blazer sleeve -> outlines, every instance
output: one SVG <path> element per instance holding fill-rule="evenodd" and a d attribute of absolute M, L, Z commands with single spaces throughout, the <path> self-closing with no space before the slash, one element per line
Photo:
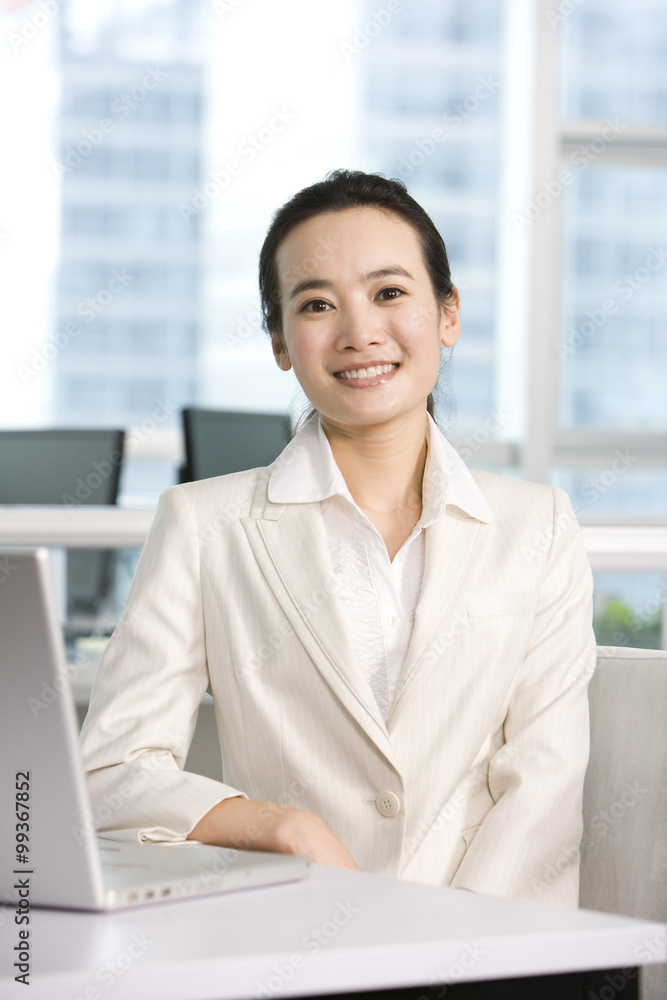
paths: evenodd
<path fill-rule="evenodd" d="M 545 528 L 544 536 L 522 550 L 526 560 L 545 559 L 541 552 L 548 551 L 537 599 L 534 622 L 523 662 L 514 680 L 504 726 L 505 743 L 490 760 L 487 783 L 494 803 L 475 834 L 451 884 L 483 893 L 532 899 L 574 907 L 578 906 L 579 848 L 583 831 L 582 800 L 589 748 L 588 684 L 596 665 L 596 643 L 592 627 L 592 575 L 579 526 L 567 494 L 553 490 L 553 523 Z"/>
<path fill-rule="evenodd" d="M 185 491 L 178 485 L 163 491 L 132 581 L 124 613 L 107 646 L 96 673 L 90 705 L 79 740 L 90 795 L 93 819 L 97 830 L 121 839 L 180 842 L 215 804 L 230 796 L 247 795 L 232 787 L 183 769 L 196 723 L 199 705 L 208 683 L 198 541 L 195 520 Z"/>

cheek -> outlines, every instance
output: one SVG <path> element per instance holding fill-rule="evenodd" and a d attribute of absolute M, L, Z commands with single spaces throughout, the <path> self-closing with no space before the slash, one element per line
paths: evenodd
<path fill-rule="evenodd" d="M 321 367 L 321 351 L 318 339 L 312 336 L 312 331 L 307 331 L 305 336 L 296 335 L 290 338 L 289 352 L 294 371 L 300 381 L 307 380 Z"/>
<path fill-rule="evenodd" d="M 437 326 L 437 320 L 432 310 L 422 305 L 416 304 L 403 312 L 401 318 L 400 329 L 404 342 L 417 346 L 423 343 L 425 348 L 433 340 L 439 341 Z"/>

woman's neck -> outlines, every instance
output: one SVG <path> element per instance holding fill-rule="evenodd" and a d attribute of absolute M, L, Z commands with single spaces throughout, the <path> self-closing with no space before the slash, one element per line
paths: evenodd
<path fill-rule="evenodd" d="M 381 513 L 421 510 L 422 500 L 422 483 L 427 451 L 426 426 L 426 411 L 420 408 L 409 414 L 402 414 L 400 418 L 365 427 L 343 428 L 331 425 L 325 418 L 320 418 L 337 465 L 353 498 L 360 508 Z"/>

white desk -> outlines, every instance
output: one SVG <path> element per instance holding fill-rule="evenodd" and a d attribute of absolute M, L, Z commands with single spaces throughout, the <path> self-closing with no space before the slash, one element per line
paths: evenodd
<path fill-rule="evenodd" d="M 667 959 L 664 925 L 590 912 L 501 899 L 373 875 L 314 865 L 308 881 L 132 909 L 104 915 L 33 909 L 31 928 L 32 964 L 29 989 L 12 981 L 11 954 L 18 935 L 10 909 L 0 911 L 6 920 L 0 929 L 0 994 L 4 1000 L 29 996 L 31 1000 L 223 1000 L 227 998 L 299 996 L 411 986 L 425 987 L 426 1000 L 435 1000 L 446 983 L 480 981 L 581 970 L 626 968 Z"/>
<path fill-rule="evenodd" d="M 75 508 L 59 505 L 0 505 L 0 545 L 40 545 L 73 548 L 117 548 L 142 547 L 155 514 L 155 510 L 129 510 L 114 506 L 81 504 Z"/>
<path fill-rule="evenodd" d="M 82 504 L 72 509 L 62 505 L 0 505 L 0 545 L 36 545 L 93 548 L 141 547 L 155 515 L 155 510 L 137 510 L 111 506 Z M 616 523 L 612 517 L 599 519 L 599 523 L 592 523 L 590 518 L 582 518 L 583 538 L 593 570 L 667 570 L 667 524 L 664 518 L 638 518 L 636 523 L 629 524 L 627 519 L 618 519 L 624 523 Z"/>

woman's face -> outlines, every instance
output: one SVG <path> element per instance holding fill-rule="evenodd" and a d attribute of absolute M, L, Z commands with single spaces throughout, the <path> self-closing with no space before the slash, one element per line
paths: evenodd
<path fill-rule="evenodd" d="M 277 259 L 284 336 L 272 332 L 272 344 L 277 363 L 284 370 L 292 369 L 309 400 L 331 424 L 345 427 L 374 424 L 426 409 L 427 398 L 438 378 L 441 344 L 452 347 L 458 338 L 460 327 L 458 295 L 448 304 L 438 306 L 415 230 L 399 216 L 367 207 L 320 214 L 295 227 L 278 246 Z"/>

